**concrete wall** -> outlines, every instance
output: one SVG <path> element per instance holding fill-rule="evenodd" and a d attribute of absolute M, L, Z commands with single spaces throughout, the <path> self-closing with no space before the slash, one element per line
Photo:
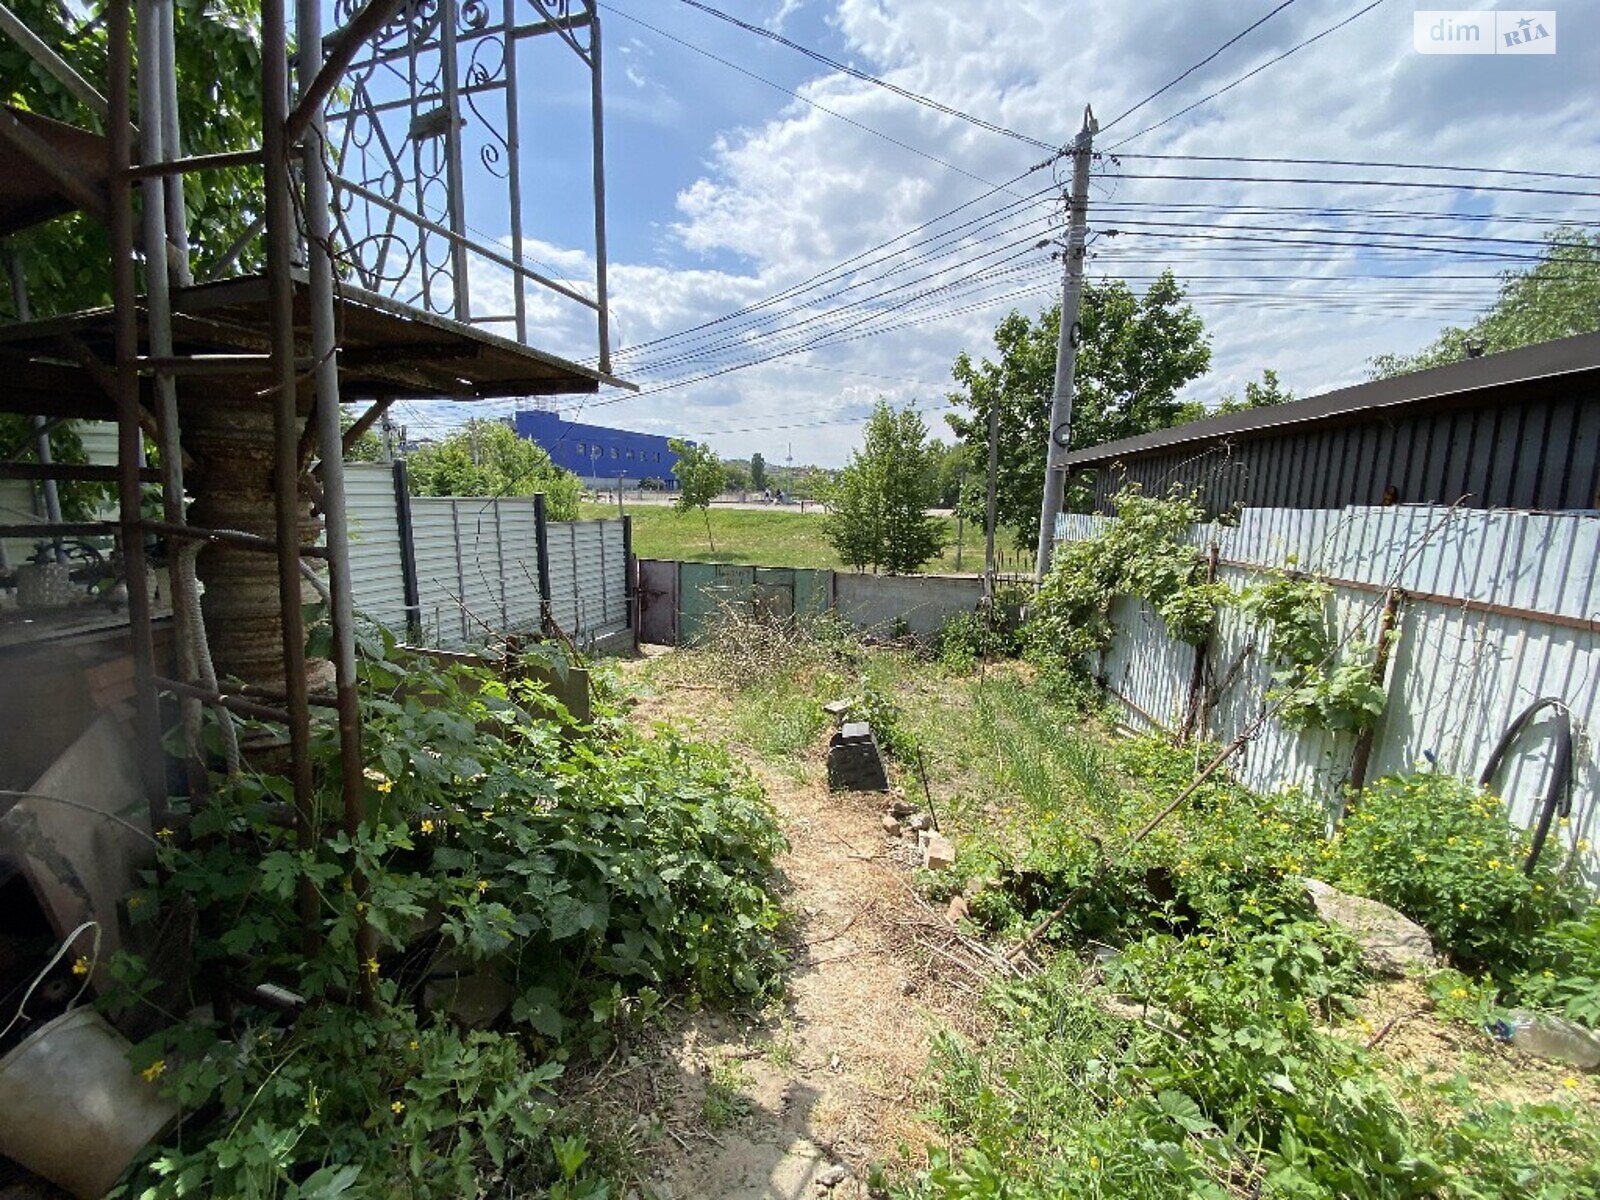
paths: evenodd
<path fill-rule="evenodd" d="M 982 597 L 983 583 L 981 577 L 965 576 L 913 575 L 899 576 L 843 573 L 835 575 L 835 608 L 840 617 L 861 628 L 875 633 L 892 634 L 901 620 L 918 638 L 931 638 L 951 613 L 975 611 Z"/>

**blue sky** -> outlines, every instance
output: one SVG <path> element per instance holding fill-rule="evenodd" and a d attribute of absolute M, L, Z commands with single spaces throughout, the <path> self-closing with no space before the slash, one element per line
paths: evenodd
<path fill-rule="evenodd" d="M 985 192 L 1041 161 L 1041 150 L 919 106 L 672 0 L 622 0 L 602 7 L 606 69 L 608 209 L 615 339 L 624 347 L 664 337 L 768 296 Z M 1213 369 L 1188 394 L 1211 403 L 1271 366 L 1301 395 L 1360 380 L 1372 354 L 1416 347 L 1492 298 L 1495 275 L 1560 219 L 1600 225 L 1596 183 L 1506 176 L 1122 159 L 1098 163 L 1090 227 L 1122 234 L 1097 239 L 1089 273 L 1139 287 L 1166 265 L 1185 278 L 1212 335 Z M 1413 5 L 1390 0 L 1191 113 L 1127 143 L 1124 152 L 1371 160 L 1600 173 L 1600 119 L 1591 100 L 1600 69 L 1600 3 L 1558 7 L 1554 56 L 1420 56 L 1412 46 Z M 700 380 L 712 371 L 794 343 L 795 335 L 753 327 L 709 356 L 668 356 L 666 346 L 619 355 L 618 370 L 651 392 L 633 399 L 610 393 L 569 407 L 589 419 L 707 438 L 726 454 L 764 453 L 837 465 L 857 440 L 859 419 L 879 394 L 924 408 L 937 428 L 954 355 L 985 352 L 994 323 L 1012 307 L 1032 312 L 1050 302 L 1056 268 L 1026 238 L 1047 232 L 1060 207 L 1043 172 L 971 209 L 980 215 L 1020 196 L 1016 208 L 942 244 L 949 254 L 894 279 L 929 277 L 925 285 L 882 302 L 868 327 L 887 331 Z M 718 7 L 910 89 L 1045 141 L 1065 141 L 1089 101 L 1104 124 L 1277 6 L 1274 0 L 1199 5 L 1183 0 L 1023 0 L 986 6 L 943 0 L 726 0 Z M 566 48 L 546 37 L 520 58 L 529 257 L 579 284 L 592 278 L 586 78 Z M 1298 0 L 1100 138 L 1101 149 L 1176 111 L 1366 6 L 1357 0 Z M 535 303 L 537 344 L 577 358 L 594 354 L 594 328 L 581 311 Z M 469 177 L 468 222 L 489 236 L 508 231 L 504 190 Z M 983 290 L 954 283 L 996 245 L 1019 243 Z M 669 40 L 669 34 L 857 121 L 854 126 Z M 471 414 L 459 407 L 420 404 L 401 417 L 434 433 Z M 1326 177 L 1320 185 L 1138 178 L 1175 174 Z M 1441 182 L 1543 187 L 1586 195 L 1559 196 L 1419 187 Z M 786 314 L 818 330 L 844 321 L 820 313 L 843 299 Z M 475 287 L 492 309 L 498 281 L 489 270 Z M 903 141 L 960 169 L 942 166 L 888 141 Z"/>

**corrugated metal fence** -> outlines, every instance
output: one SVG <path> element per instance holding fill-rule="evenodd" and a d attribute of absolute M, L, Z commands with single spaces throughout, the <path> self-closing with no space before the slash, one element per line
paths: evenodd
<path fill-rule="evenodd" d="M 347 510 L 352 529 L 352 582 L 357 609 L 398 633 L 413 625 L 427 644 L 450 649 L 479 646 L 504 633 L 540 630 L 546 610 L 553 627 L 586 647 L 629 630 L 628 539 L 625 520 L 543 522 L 541 505 L 535 497 L 408 497 L 388 464 L 352 464 L 347 473 Z M 408 521 L 415 594 L 408 600 L 406 550 Z"/>
<path fill-rule="evenodd" d="M 1263 570 L 1288 566 L 1321 576 L 1331 585 L 1340 633 L 1359 629 L 1372 644 L 1389 589 L 1399 588 L 1398 634 L 1385 679 L 1389 702 L 1374 736 L 1367 779 L 1429 763 L 1459 776 L 1476 777 L 1507 725 L 1536 698 L 1554 697 L 1569 711 L 1575 732 L 1571 821 L 1558 832 L 1566 847 L 1595 837 L 1600 774 L 1592 732 L 1600 715 L 1600 591 L 1595 579 L 1600 553 L 1600 515 L 1401 506 L 1333 510 L 1245 509 L 1237 527 L 1196 526 L 1193 541 L 1219 551 L 1219 579 L 1237 591 L 1262 581 Z M 1191 701 L 1196 651 L 1168 637 L 1159 617 L 1142 602 L 1124 598 L 1112 608 L 1117 634 L 1098 667 L 1133 725 L 1180 728 Z M 1207 738 L 1226 743 L 1257 718 L 1272 680 L 1261 630 L 1247 614 L 1229 606 L 1220 613 L 1207 649 L 1199 701 Z M 1264 792 L 1296 784 L 1332 799 L 1348 777 L 1356 739 L 1348 733 L 1295 733 L 1270 720 L 1244 752 L 1238 770 L 1245 782 Z M 1520 822 L 1532 824 L 1548 784 L 1553 758 L 1553 718 L 1548 710 L 1528 730 L 1495 784 Z M 1090 539 L 1113 517 L 1063 515 L 1057 522 L 1057 540 Z"/>

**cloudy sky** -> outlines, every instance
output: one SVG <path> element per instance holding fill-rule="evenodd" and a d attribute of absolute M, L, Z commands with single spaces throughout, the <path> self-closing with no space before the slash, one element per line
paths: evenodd
<path fill-rule="evenodd" d="M 722 454 L 838 465 L 858 440 L 860 419 L 877 395 L 920 406 L 941 429 L 951 361 L 962 350 L 985 353 L 996 320 L 1013 307 L 1031 313 L 1053 301 L 1060 275 L 1046 240 L 1060 222 L 1064 164 L 1033 171 L 1076 132 L 1088 103 L 1101 123 L 1090 209 L 1092 279 L 1122 278 L 1139 288 L 1169 264 L 1186 282 L 1211 334 L 1214 367 L 1189 392 L 1212 403 L 1270 366 L 1300 395 L 1360 380 L 1373 354 L 1415 348 L 1491 300 L 1496 273 L 1525 261 L 1556 221 L 1600 225 L 1600 183 L 1506 172 L 1599 173 L 1600 2 L 1585 0 L 1555 9 L 1555 55 L 1421 55 L 1413 48 L 1414 3 L 1322 0 L 1197 3 L 1186 0 L 1016 0 L 996 5 L 937 0 L 723 0 L 716 7 L 852 67 L 1011 132 L 999 133 L 880 88 L 675 0 L 603 3 L 610 270 L 617 372 L 642 387 L 563 404 L 569 417 L 709 440 Z M 545 38 L 522 62 L 528 256 L 562 279 L 592 281 L 586 83 L 564 49 Z M 531 296 L 536 344 L 579 359 L 595 354 L 595 329 L 578 306 Z M 486 237 L 509 232 L 502 192 L 473 185 L 467 220 Z M 409 405 L 401 417 L 417 433 L 437 433 L 471 413 L 448 405 Z M 485 265 L 474 272 L 478 311 L 506 311 L 506 280 Z M 1428 169 L 1207 161 L 1170 155 L 1384 162 Z M 1259 26 L 1143 106 L 1135 106 L 1263 17 Z M 1270 60 L 1331 29 L 1279 63 Z"/>

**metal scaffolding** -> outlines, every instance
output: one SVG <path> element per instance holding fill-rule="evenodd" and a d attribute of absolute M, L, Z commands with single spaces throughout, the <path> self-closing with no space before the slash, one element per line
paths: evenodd
<path fill-rule="evenodd" d="M 161 749 L 162 693 L 175 698 L 184 732 L 188 790 L 203 793 L 208 776 L 199 709 L 210 705 L 224 727 L 229 769 L 239 766 L 232 714 L 284 725 L 298 844 L 309 851 L 322 836 L 311 750 L 312 707 L 332 708 L 337 719 L 343 830 L 354 837 L 366 819 L 344 472 L 344 448 L 398 396 L 470 397 L 592 391 L 609 379 L 598 23 L 591 0 L 503 0 L 496 20 L 484 0 L 337 0 L 342 27 L 324 37 L 322 0 L 295 0 L 295 55 L 290 52 L 287 0 L 262 0 L 262 145 L 185 158 L 177 110 L 174 0 L 106 0 L 107 90 L 104 98 L 0 5 L 0 26 L 106 122 L 103 169 L 85 167 L 84 131 L 0 109 L 0 149 L 43 182 L 17 203 L 30 219 L 77 207 L 106 222 L 111 237 L 111 309 L 0 328 L 0 361 L 24 374 L 5 408 L 52 413 L 44 395 L 65 361 L 76 363 L 81 399 L 65 405 L 67 414 L 113 416 L 118 428 L 117 523 L 88 531 L 114 534 L 127 586 L 137 736 L 154 829 L 166 824 L 167 764 Z M 516 58 L 519 44 L 547 33 L 564 40 L 592 77 L 595 235 L 594 296 L 525 262 Z M 240 411 L 260 410 L 264 477 L 270 480 L 271 522 L 254 531 L 196 518 L 189 502 L 184 394 L 200 387 L 230 390 Z M 276 565 L 276 681 L 231 681 L 227 662 L 213 660 L 195 564 L 206 547 L 215 555 L 266 556 Z M 265 181 L 259 219 L 221 261 L 228 270 L 253 238 L 264 248 L 265 275 L 192 285 L 184 187 L 187 173 L 239 166 L 259 167 Z M 598 372 L 528 347 L 527 287 L 541 286 L 598 314 Z M 465 107 L 478 121 L 479 164 L 508 189 L 511 254 L 474 238 L 466 222 Z M 151 538 L 168 544 L 176 675 L 159 671 L 145 557 Z M 308 577 L 330 607 L 332 694 L 315 681 L 301 606 Z M 476 257 L 513 274 L 515 305 L 511 315 L 474 313 L 470 262 Z M 145 436 L 159 446 L 160 520 L 143 515 Z M 298 899 L 308 949 L 317 941 L 318 896 L 307 880 Z M 199 452 L 202 493 L 222 491 L 219 468 Z M 371 402 L 351 432 L 341 429 L 341 400 Z M 356 941 L 362 965 L 377 953 L 374 932 L 363 926 Z M 58 521 L 25 527 L 44 538 L 82 531 Z M 514 323 L 515 341 L 481 328 L 499 321 Z M 39 478 L 75 477 L 41 460 Z M 227 585 L 207 577 L 207 605 Z M 370 972 L 355 971 L 370 998 Z M 483 117 L 493 99 L 501 122 Z"/>

